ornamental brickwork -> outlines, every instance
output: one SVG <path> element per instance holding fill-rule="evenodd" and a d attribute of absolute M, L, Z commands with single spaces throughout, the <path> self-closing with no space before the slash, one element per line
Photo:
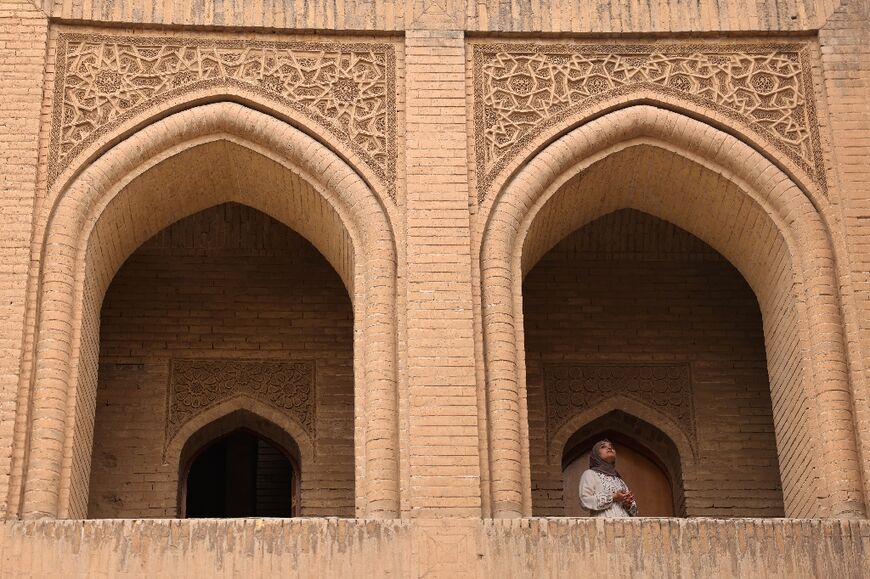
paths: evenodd
<path fill-rule="evenodd" d="M 550 437 L 576 414 L 605 400 L 617 391 L 623 396 L 636 399 L 670 416 L 691 439 L 695 437 L 695 422 L 688 368 L 683 366 L 568 365 L 564 366 L 552 365 L 544 368 L 544 378 L 547 400 L 547 430 Z"/>
<path fill-rule="evenodd" d="M 168 397 L 167 441 L 175 436 L 181 427 L 192 418 L 208 409 L 239 396 L 248 397 L 267 404 L 296 420 L 310 436 L 314 436 L 316 407 L 314 388 L 315 380 L 314 365 L 309 362 L 254 361 L 230 359 L 218 360 L 174 360 L 171 364 L 170 383 Z"/>
<path fill-rule="evenodd" d="M 144 114 L 160 103 L 199 89 L 243 86 L 273 102 L 297 111 L 342 142 L 359 155 L 393 194 L 396 177 L 396 71 L 393 45 L 379 43 L 243 42 L 222 39 L 211 41 L 195 38 L 109 36 L 72 34 L 60 34 L 57 40 L 57 72 L 49 163 L 49 181 L 53 182 L 61 171 L 78 153 L 123 122 Z"/>
<path fill-rule="evenodd" d="M 480 196 L 486 196 L 494 177 L 508 165 L 511 159 L 549 129 L 582 111 L 595 111 L 597 105 L 647 89 L 669 101 L 687 101 L 716 112 L 758 134 L 803 169 L 822 189 L 826 189 L 823 161 L 811 77 L 811 46 L 807 44 L 743 44 L 711 46 L 691 43 L 670 45 L 656 44 L 645 45 L 489 44 L 473 44 L 474 57 L 477 177 Z"/>
<path fill-rule="evenodd" d="M 404 576 L 561 576 L 579 568 L 615 576 L 767 573 L 773 576 L 854 575 L 867 564 L 870 505 L 870 191 L 866 147 L 870 130 L 870 7 L 866 0 L 742 0 L 585 3 L 563 0 L 276 1 L 3 0 L 0 17 L 0 487 L 0 576 L 47 575 L 73 575 L 212 575 L 228 568 L 318 576 L 358 573 Z M 589 440 L 608 432 L 671 491 L 676 520 L 607 522 L 566 518 L 566 480 Z M 294 521 L 184 521 L 191 465 L 240 433 L 272 454 L 256 466 L 248 489 L 289 489 L 265 479 L 292 471 Z"/>

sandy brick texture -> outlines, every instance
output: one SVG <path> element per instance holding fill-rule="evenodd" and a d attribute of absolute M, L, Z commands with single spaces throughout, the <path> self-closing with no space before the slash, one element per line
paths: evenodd
<path fill-rule="evenodd" d="M 870 184 L 870 2 L 866 0 L 764 0 L 578 2 L 566 0 L 366 0 L 328 1 L 0 0 L 0 517 L 0 577 L 30 575 L 235 575 L 562 576 L 582 569 L 593 574 L 672 576 L 860 576 L 868 564 L 870 485 Z M 180 521 L 186 465 L 208 444 L 237 429 L 248 429 L 280 446 L 301 471 L 298 520 Z M 606 429 L 643 443 L 671 479 L 677 518 L 614 522 L 564 518 L 563 463 L 579 441 Z"/>

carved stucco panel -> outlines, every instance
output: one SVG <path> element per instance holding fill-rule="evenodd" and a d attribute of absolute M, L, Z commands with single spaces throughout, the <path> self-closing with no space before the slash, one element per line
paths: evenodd
<path fill-rule="evenodd" d="M 494 181 L 521 151 L 549 128 L 604 101 L 642 89 L 676 97 L 715 111 L 755 131 L 802 169 L 825 191 L 826 184 L 813 95 L 808 44 L 682 44 L 596 45 L 480 43 L 474 45 L 475 150 L 477 183 L 480 200 L 486 198 Z"/>
<path fill-rule="evenodd" d="M 696 428 L 690 371 L 688 365 L 580 364 L 565 365 L 546 365 L 543 370 L 547 416 L 547 439 L 551 440 L 557 431 L 577 415 L 616 395 L 622 396 L 654 409 L 672 420 L 683 432 L 692 443 L 696 445 Z"/>
<path fill-rule="evenodd" d="M 56 83 L 49 160 L 49 178 L 52 183 L 78 153 L 121 123 L 143 113 L 160 102 L 200 89 L 224 86 L 241 86 L 296 111 L 349 147 L 371 169 L 391 196 L 395 195 L 397 146 L 395 47 L 389 43 L 293 42 L 165 37 L 142 37 L 62 33 L 58 38 Z"/>
<path fill-rule="evenodd" d="M 294 419 L 311 437 L 315 438 L 315 363 L 306 361 L 240 360 L 236 359 L 175 359 L 171 364 L 168 400 L 167 441 L 171 440 L 184 424 L 206 410 L 237 397 L 246 396 L 272 407 Z"/>

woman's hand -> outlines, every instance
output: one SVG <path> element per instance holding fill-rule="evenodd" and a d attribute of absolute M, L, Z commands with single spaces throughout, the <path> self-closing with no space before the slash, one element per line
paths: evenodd
<path fill-rule="evenodd" d="M 613 501 L 616 503 L 624 503 L 627 497 L 632 493 L 620 491 L 613 492 Z"/>
<path fill-rule="evenodd" d="M 629 492 L 623 494 L 623 498 L 622 501 L 624 506 L 628 507 L 632 506 L 630 505 L 635 501 L 633 493 L 629 491 Z"/>

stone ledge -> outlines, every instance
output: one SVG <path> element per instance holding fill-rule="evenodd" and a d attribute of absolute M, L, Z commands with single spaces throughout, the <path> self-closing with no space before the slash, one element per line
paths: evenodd
<path fill-rule="evenodd" d="M 870 520 L 722 519 L 638 519 L 623 521 L 557 518 L 505 519 L 377 520 L 330 519 L 132 520 L 69 520 L 7 521 L 0 523 L 0 577 L 254 577 L 561 577 L 573 576 L 730 577 L 861 577 L 870 566 Z"/>

